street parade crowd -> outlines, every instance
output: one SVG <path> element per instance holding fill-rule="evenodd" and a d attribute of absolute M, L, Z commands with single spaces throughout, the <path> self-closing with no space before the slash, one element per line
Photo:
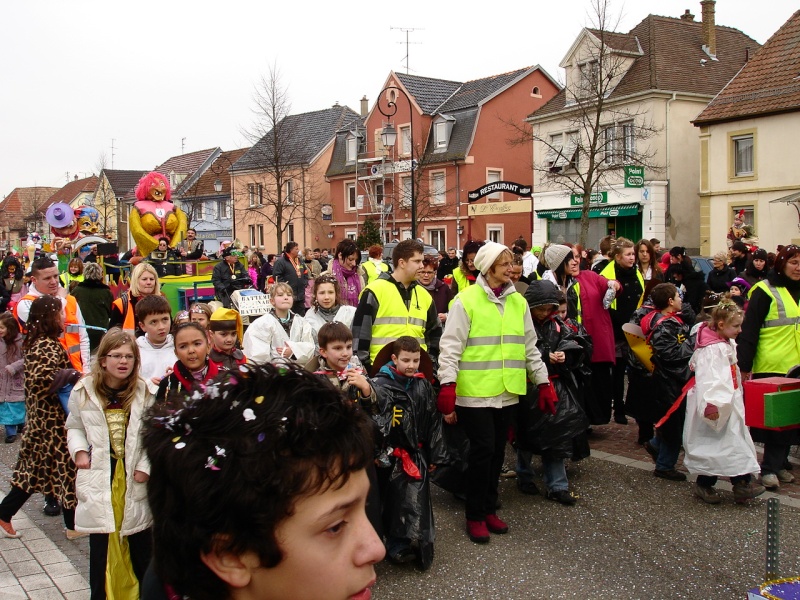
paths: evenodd
<path fill-rule="evenodd" d="M 742 385 L 746 379 L 786 374 L 800 362 L 796 322 L 800 315 L 800 247 L 779 245 L 774 254 L 736 240 L 715 256 L 707 278 L 680 246 L 663 253 L 658 240 L 603 237 L 596 252 L 570 243 L 531 248 L 521 237 L 511 247 L 478 240 L 428 256 L 419 240 L 398 241 L 386 258 L 380 245 L 370 247 L 364 260 L 354 241 L 344 239 L 333 250 L 305 249 L 290 241 L 278 256 L 227 244 L 211 274 L 216 300 L 174 310 L 160 289 L 166 274 L 192 273 L 203 251 L 191 228 L 185 246 L 161 246 L 115 275 L 94 259 L 71 258 L 62 272 L 52 258 L 39 252 L 27 266 L 11 253 L 0 266 L 0 419 L 7 443 L 20 443 L 9 494 L 0 503 L 0 535 L 15 539 L 14 516 L 34 493 L 44 494 L 46 515 L 62 515 L 67 539 L 89 536 L 91 597 L 218 599 L 264 589 L 273 598 L 368 598 L 375 579 L 373 565 L 384 558 L 429 569 L 434 559 L 435 529 L 430 487 L 433 483 L 464 501 L 465 533 L 477 545 L 510 531 L 501 514 L 498 479 L 515 477 L 519 493 L 543 496 L 564 507 L 580 501 L 570 488 L 568 464 L 590 456 L 593 428 L 614 422 L 638 428 L 638 442 L 653 459 L 655 478 L 681 483 L 688 476 L 676 467 L 681 449 L 698 500 L 717 505 L 724 497 L 714 486 L 720 477 L 731 479 L 734 501 L 742 503 L 794 479 L 788 457 L 797 433 L 745 427 Z M 269 294 L 270 311 L 245 320 L 237 310 L 237 292 L 248 288 Z M 758 462 L 753 439 L 764 444 L 763 461 Z M 513 447 L 514 464 L 504 464 L 508 443 Z"/>

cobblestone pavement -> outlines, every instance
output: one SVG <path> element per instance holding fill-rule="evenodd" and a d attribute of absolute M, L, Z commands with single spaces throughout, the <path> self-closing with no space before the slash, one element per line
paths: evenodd
<path fill-rule="evenodd" d="M 653 479 L 653 465 L 645 451 L 636 444 L 636 426 L 612 424 L 595 428 L 591 441 L 592 457 L 568 467 L 570 483 L 579 500 L 576 506 L 566 507 L 537 496 L 519 494 L 512 478 L 501 481 L 502 517 L 509 523 L 510 533 L 492 537 L 491 543 L 481 546 L 470 543 L 464 532 L 463 505 L 440 489 L 433 490 L 437 530 L 436 557 L 433 567 L 424 573 L 409 565 L 379 564 L 376 599 L 475 598 L 487 599 L 626 598 L 635 599 L 656 598 L 719 599 L 746 598 L 746 590 L 763 581 L 766 497 L 778 497 L 781 503 L 781 537 L 780 574 L 786 576 L 800 574 L 800 484 L 784 484 L 776 495 L 769 493 L 745 506 L 734 505 L 727 481 L 718 483 L 725 503 L 711 507 L 693 497 L 690 484 Z M 42 515 L 43 498 L 38 495 L 29 500 L 13 523 L 24 534 L 20 540 L 0 539 L 0 599 L 88 599 L 88 539 L 65 540 L 62 519 Z M 0 492 L 6 493 L 19 443 L 0 446 Z"/>

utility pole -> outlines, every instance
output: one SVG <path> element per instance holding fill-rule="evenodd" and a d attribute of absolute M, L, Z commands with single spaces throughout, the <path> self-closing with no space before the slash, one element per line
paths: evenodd
<path fill-rule="evenodd" d="M 405 33 L 406 41 L 398 43 L 404 43 L 406 47 L 406 54 L 404 58 L 406 66 L 406 74 L 409 74 L 410 65 L 409 54 L 409 46 L 411 43 L 409 39 L 409 33 L 423 29 L 419 28 L 412 28 L 394 27 L 390 27 L 390 30 L 399 30 Z M 418 44 L 416 41 L 414 44 Z"/>

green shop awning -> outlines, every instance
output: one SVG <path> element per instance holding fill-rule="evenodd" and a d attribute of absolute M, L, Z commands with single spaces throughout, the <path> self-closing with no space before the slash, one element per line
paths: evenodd
<path fill-rule="evenodd" d="M 641 204 L 633 203 L 629 204 L 607 205 L 589 208 L 589 218 L 600 218 L 634 216 L 640 213 Z M 580 219 L 582 208 L 571 208 L 540 210 L 536 210 L 537 217 L 555 220 Z"/>

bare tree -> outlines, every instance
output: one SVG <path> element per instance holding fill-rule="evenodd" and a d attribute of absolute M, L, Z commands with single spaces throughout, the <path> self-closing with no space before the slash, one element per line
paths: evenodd
<path fill-rule="evenodd" d="M 95 167 L 99 177 L 98 186 L 93 197 L 92 204 L 99 214 L 99 229 L 98 234 L 108 237 L 115 237 L 117 232 L 118 214 L 118 202 L 113 189 L 109 185 L 107 178 L 101 177 L 103 172 L 107 167 L 107 155 L 103 150 L 98 157 Z"/>
<path fill-rule="evenodd" d="M 256 118 L 251 130 L 243 132 L 252 143 L 251 152 L 258 164 L 246 189 L 237 191 L 238 194 L 248 194 L 249 202 L 242 219 L 246 223 L 260 223 L 266 221 L 274 226 L 278 250 L 283 247 L 284 234 L 291 223 L 302 222 L 304 226 L 310 221 L 316 220 L 324 197 L 321 191 L 309 175 L 310 158 L 302 137 L 298 135 L 298 120 L 291 117 L 288 90 L 283 86 L 278 68 L 274 64 L 266 76 L 261 78 L 254 95 L 254 111 Z"/>
<path fill-rule="evenodd" d="M 582 198 L 580 243 L 586 247 L 589 227 L 589 213 L 593 193 L 621 179 L 625 166 L 639 166 L 656 173 L 663 171 L 663 167 L 654 161 L 655 151 L 646 142 L 660 132 L 641 102 L 617 102 L 609 97 L 638 55 L 636 41 L 615 32 L 620 20 L 610 14 L 610 0 L 591 0 L 590 13 L 591 26 L 587 31 L 578 68 L 565 81 L 566 106 L 567 133 L 549 134 L 545 122 L 534 113 L 528 120 L 532 125 L 532 129 L 508 122 L 515 132 L 510 145 L 535 143 L 537 151 L 533 168 L 544 188 L 565 190 Z"/>

